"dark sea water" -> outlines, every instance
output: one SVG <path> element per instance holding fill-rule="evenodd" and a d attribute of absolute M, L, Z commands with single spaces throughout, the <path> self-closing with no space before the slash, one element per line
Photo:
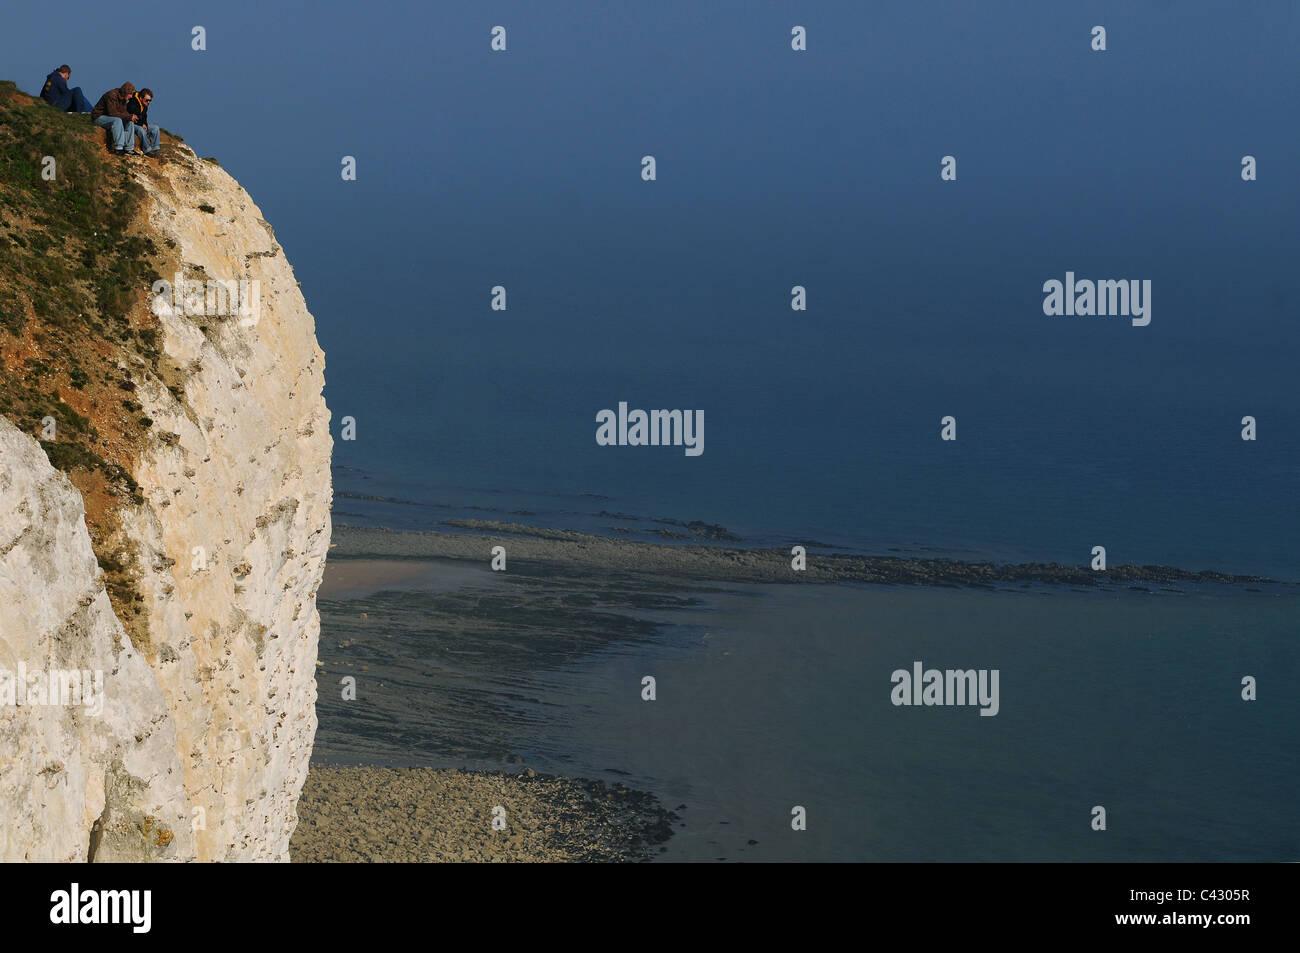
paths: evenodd
<path fill-rule="evenodd" d="M 934 548 L 1004 557 L 1086 563 L 1093 545 L 1105 545 L 1110 563 L 1152 563 L 1299 578 L 1300 417 L 1295 410 L 1300 329 L 1290 286 L 1296 186 L 1246 184 L 1199 162 L 1148 178 L 1102 166 L 1079 196 L 1041 178 L 974 182 L 943 194 L 928 182 L 831 206 L 816 193 L 804 205 L 776 195 L 765 205 L 700 206 L 674 192 L 654 201 L 627 195 L 565 220 L 565 237 L 535 236 L 523 255 L 530 219 L 507 234 L 469 223 L 457 235 L 458 253 L 510 272 L 518 294 L 507 312 L 484 311 L 477 287 L 435 289 L 428 323 L 413 324 L 360 367 L 369 344 L 329 350 L 328 399 L 336 418 L 355 417 L 358 439 L 335 443 L 339 491 L 444 505 L 587 514 L 603 511 L 721 523 L 747 539 L 820 540 L 851 548 Z M 1152 324 L 1134 328 L 1126 318 L 1044 316 L 1041 284 L 1066 273 L 1152 279 Z M 704 453 L 690 458 L 678 447 L 597 446 L 596 413 L 621 401 L 635 408 L 704 410 Z M 344 518 L 428 527 L 443 515 L 358 507 L 343 496 Z M 632 247 L 587 246 L 597 232 L 613 228 L 636 238 Z M 791 312 L 788 292 L 796 282 L 809 287 L 809 312 Z M 940 440 L 940 420 L 956 417 L 957 441 Z M 588 249 L 575 260 L 553 261 L 565 243 Z M 1258 440 L 1241 440 L 1243 416 L 1257 420 Z"/>
<path fill-rule="evenodd" d="M 696 622 L 696 644 L 685 654 L 611 653 L 578 678 L 574 695 L 587 703 L 567 722 L 577 737 L 594 737 L 646 786 L 687 802 L 688 823 L 665 859 L 1006 860 L 1212 861 L 1300 859 L 1300 819 L 1293 807 L 1300 766 L 1296 745 L 1300 703 L 1290 687 L 1299 673 L 1292 643 L 1300 598 L 1164 596 L 789 587 L 728 601 Z M 889 673 L 918 660 L 936 667 L 1000 669 L 1000 712 L 992 718 L 961 707 L 894 707 L 889 700 Z M 659 700 L 647 704 L 622 688 L 650 668 L 659 677 Z M 1240 700 L 1240 676 L 1257 671 L 1269 693 L 1254 703 Z M 792 805 L 807 807 L 807 831 L 790 830 Z M 1098 804 L 1107 810 L 1107 831 L 1092 831 L 1090 811 Z"/>

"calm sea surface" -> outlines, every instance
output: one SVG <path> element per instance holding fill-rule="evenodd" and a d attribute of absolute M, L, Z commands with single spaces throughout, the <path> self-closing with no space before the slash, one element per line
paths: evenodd
<path fill-rule="evenodd" d="M 428 623 L 437 584 L 425 591 L 384 591 L 354 600 L 322 602 L 322 658 L 331 665 L 338 640 L 354 640 L 387 683 L 385 699 L 343 704 L 322 689 L 317 759 L 554 772 L 621 782 L 655 792 L 685 819 L 663 860 L 1300 860 L 1300 825 L 1293 802 L 1299 776 L 1295 630 L 1300 598 L 1288 593 L 1101 593 L 1039 588 L 1022 591 L 832 587 L 734 587 L 693 607 L 640 614 L 666 624 L 655 631 L 582 648 L 569 633 L 466 640 Z M 894 707 L 890 674 L 916 661 L 928 667 L 999 670 L 999 714 L 986 718 L 974 707 Z M 1242 676 L 1258 678 L 1258 701 L 1240 699 Z M 1099 804 L 1107 810 L 1107 831 L 1090 830 L 1091 810 Z M 641 700 L 641 678 L 657 678 L 657 700 Z M 807 831 L 789 828 L 794 806 L 807 809 Z"/>

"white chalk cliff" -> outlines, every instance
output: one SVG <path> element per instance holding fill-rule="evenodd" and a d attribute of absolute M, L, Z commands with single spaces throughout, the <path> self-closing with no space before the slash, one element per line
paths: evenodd
<path fill-rule="evenodd" d="M 144 367 L 128 368 L 153 435 L 133 474 L 145 503 L 125 503 L 119 511 L 148 631 L 147 645 L 134 646 L 114 614 L 84 521 L 83 500 L 68 478 L 52 468 L 37 440 L 0 418 L 0 668 L 102 670 L 105 702 L 100 714 L 84 706 L 0 705 L 0 861 L 286 860 L 316 727 L 315 676 L 319 622 L 315 599 L 330 542 L 330 416 L 322 397 L 324 362 L 311 317 L 283 252 L 251 197 L 223 169 L 180 146 L 170 161 L 135 173 L 147 190 L 148 218 L 156 244 L 170 248 L 190 278 L 248 279 L 260 285 L 259 321 L 161 313 L 158 343 L 168 362 L 185 369 L 179 396 Z"/>

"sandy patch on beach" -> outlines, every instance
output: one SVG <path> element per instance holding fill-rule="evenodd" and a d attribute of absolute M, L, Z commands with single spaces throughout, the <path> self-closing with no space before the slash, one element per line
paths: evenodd
<path fill-rule="evenodd" d="M 318 592 L 318 598 L 331 599 L 352 598 L 418 580 L 429 575 L 435 564 L 428 561 L 368 559 L 329 559 L 327 563 L 323 579 Z"/>
<path fill-rule="evenodd" d="M 367 558 L 341 558 L 332 554 L 327 562 L 323 580 L 318 592 L 318 599 L 354 599 L 391 589 L 421 590 L 434 592 L 451 591 L 467 586 L 491 586 L 499 583 L 485 562 L 482 566 L 439 560 Z"/>

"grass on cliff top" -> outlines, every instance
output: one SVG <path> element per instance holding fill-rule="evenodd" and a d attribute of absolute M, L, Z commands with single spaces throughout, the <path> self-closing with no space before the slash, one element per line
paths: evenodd
<path fill-rule="evenodd" d="M 134 641 L 147 637 L 129 559 L 124 561 L 116 511 L 127 502 L 143 502 L 130 472 L 152 424 L 132 399 L 136 376 L 159 369 L 158 328 L 145 303 L 148 287 L 159 276 L 160 254 L 143 226 L 145 190 L 133 181 L 125 161 L 109 152 L 104 132 L 85 116 L 60 112 L 0 80 L 0 414 L 40 441 L 52 465 L 68 474 L 85 499 L 88 527 L 116 611 Z M 56 439 L 48 440 L 42 421 L 53 417 Z"/>

